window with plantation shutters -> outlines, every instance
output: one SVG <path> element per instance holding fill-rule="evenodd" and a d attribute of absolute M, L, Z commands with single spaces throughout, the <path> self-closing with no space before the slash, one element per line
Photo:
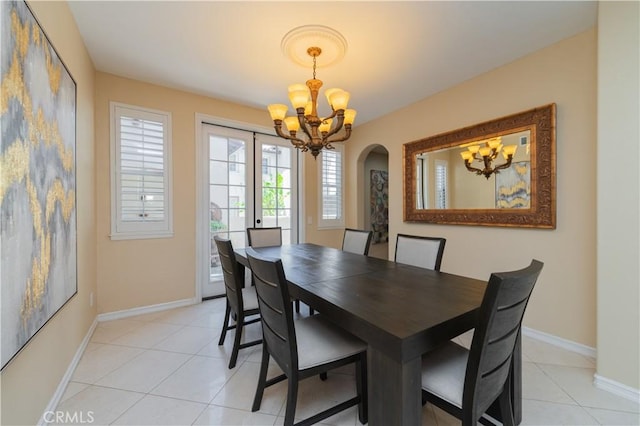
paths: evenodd
<path fill-rule="evenodd" d="M 171 192 L 171 113 L 152 110 L 111 102 L 111 152 L 112 206 L 111 239 L 160 238 L 172 236 Z"/>
<path fill-rule="evenodd" d="M 342 146 L 336 146 L 335 150 L 322 150 L 320 155 L 317 157 L 319 173 L 319 182 L 321 182 L 321 188 L 319 192 L 319 199 L 318 228 L 344 227 L 343 202 L 343 151 Z"/>
<path fill-rule="evenodd" d="M 439 160 L 435 160 L 435 199 L 436 209 L 446 209 L 448 205 L 447 175 L 448 163 L 445 161 Z"/>

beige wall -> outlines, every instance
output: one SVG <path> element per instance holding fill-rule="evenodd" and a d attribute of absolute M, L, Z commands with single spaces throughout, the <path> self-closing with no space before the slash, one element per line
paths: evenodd
<path fill-rule="evenodd" d="M 640 50 L 638 44 L 640 37 L 640 2 L 601 2 L 599 6 L 598 111 L 598 160 L 597 187 L 598 197 L 597 266 L 598 324 L 597 328 L 598 344 L 597 371 L 598 375 L 640 390 L 640 272 L 639 268 L 640 250 L 640 215 L 638 197 L 640 193 L 640 175 L 638 171 L 640 156 L 640 113 L 639 100 Z"/>
<path fill-rule="evenodd" d="M 43 413 L 75 354 L 96 316 L 96 308 L 89 306 L 89 295 L 96 292 L 95 276 L 96 272 L 95 208 L 94 186 L 95 182 L 94 161 L 94 68 L 66 2 L 28 2 L 48 37 L 69 69 L 77 84 L 77 130 L 76 153 L 77 189 L 77 243 L 78 293 L 45 325 L 16 357 L 1 372 L 1 421 L 2 425 L 35 424 Z"/>
<path fill-rule="evenodd" d="M 531 300 L 524 325 L 591 347 L 596 345 L 596 289 L 595 216 L 596 94 L 596 30 L 591 30 L 530 55 L 374 121 L 357 127 L 351 140 L 347 142 L 347 181 L 358 182 L 358 190 L 362 191 L 362 164 L 352 167 L 370 144 L 382 144 L 389 150 L 390 194 L 390 254 L 394 251 L 395 235 L 400 232 L 408 234 L 442 236 L 448 239 L 442 266 L 444 271 L 485 279 L 493 272 L 525 267 L 533 257 L 542 260 L 545 266 Z M 404 223 L 402 214 L 402 144 L 411 141 L 522 111 L 551 103 L 557 103 L 557 230 L 546 230 Z M 358 226 L 360 204 L 355 186 L 348 186 L 347 191 L 348 226 Z"/>
<path fill-rule="evenodd" d="M 268 112 L 189 93 L 98 72 L 96 76 L 96 100 L 95 104 L 96 134 L 97 251 L 98 259 L 98 313 L 105 313 L 187 299 L 195 297 L 195 225 L 196 209 L 195 143 L 196 113 L 270 127 Z M 172 238 L 159 239 L 111 241 L 110 236 L 110 166 L 109 105 L 111 101 L 171 112 L 172 116 L 173 193 L 173 220 L 174 234 Z"/>

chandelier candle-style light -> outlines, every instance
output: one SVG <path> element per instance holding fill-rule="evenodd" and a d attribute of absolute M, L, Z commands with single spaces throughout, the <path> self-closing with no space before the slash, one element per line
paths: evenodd
<path fill-rule="evenodd" d="M 334 149 L 331 143 L 346 141 L 351 135 L 352 126 L 357 112 L 352 109 L 347 109 L 350 93 L 335 87 L 324 92 L 332 112 L 329 116 L 322 118 L 318 116 L 318 93 L 324 82 L 316 78 L 316 61 L 322 52 L 321 47 L 313 46 L 307 49 L 307 54 L 313 58 L 313 78 L 306 81 L 306 85 L 302 84 L 294 84 L 288 87 L 291 104 L 296 112 L 296 116 L 286 117 L 288 107 L 283 104 L 272 104 L 267 106 L 274 124 L 277 135 L 290 141 L 297 148 L 303 151 L 310 151 L 315 158 L 323 148 L 328 149 Z M 344 134 L 333 139 L 329 139 L 338 133 L 344 127 Z M 301 128 L 307 138 L 301 138 L 297 136 Z M 281 126 L 285 123 L 288 133 L 287 135 Z"/>
<path fill-rule="evenodd" d="M 483 176 L 488 180 L 491 175 L 499 173 L 499 171 L 510 167 L 518 145 L 511 145 L 503 146 L 500 136 L 487 140 L 484 146 L 477 144 L 468 146 L 466 150 L 460 153 L 466 167 L 470 171 Z M 497 158 L 499 152 L 501 152 L 506 161 L 503 165 L 492 166 L 492 162 Z M 477 160 L 484 165 L 483 169 L 472 167 L 472 163 Z"/>

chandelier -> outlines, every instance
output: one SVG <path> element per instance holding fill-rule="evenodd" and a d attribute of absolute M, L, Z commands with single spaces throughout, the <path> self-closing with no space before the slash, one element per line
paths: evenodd
<path fill-rule="evenodd" d="M 307 49 L 307 54 L 313 59 L 313 77 L 304 84 L 292 84 L 288 89 L 290 101 L 296 113 L 295 116 L 286 117 L 288 106 L 283 104 L 274 104 L 268 105 L 268 110 L 274 123 L 274 127 L 278 136 L 290 140 L 294 146 L 304 152 L 310 151 L 315 159 L 322 149 L 334 149 L 332 143 L 346 141 L 351 135 L 352 125 L 356 115 L 356 110 L 346 108 L 350 97 L 350 93 L 338 88 L 328 89 L 324 92 L 331 110 L 331 114 L 323 118 L 318 115 L 318 93 L 324 82 L 316 78 L 316 61 L 322 52 L 321 47 L 313 46 Z M 343 129 L 344 134 L 331 138 Z M 297 136 L 301 128 L 305 137 Z M 289 134 L 283 130 L 283 121 Z"/>
<path fill-rule="evenodd" d="M 468 146 L 466 150 L 460 153 L 466 167 L 470 171 L 483 176 L 488 180 L 491 175 L 499 173 L 499 171 L 510 167 L 518 145 L 511 145 L 503 146 L 500 136 L 485 141 L 484 146 L 477 144 Z M 501 151 L 506 162 L 500 165 L 496 165 L 492 166 L 493 161 L 497 158 Z M 484 168 L 472 167 L 473 161 L 479 161 Z"/>

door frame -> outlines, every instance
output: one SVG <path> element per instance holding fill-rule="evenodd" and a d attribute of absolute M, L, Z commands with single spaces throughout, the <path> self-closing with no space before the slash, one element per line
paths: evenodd
<path fill-rule="evenodd" d="M 202 283 L 210 278 L 210 263 L 209 254 L 210 238 L 208 234 L 200 231 L 207 228 L 208 218 L 206 209 L 209 197 L 208 192 L 208 186 L 202 178 L 203 174 L 209 170 L 208 148 L 202 141 L 202 124 L 209 124 L 230 127 L 246 131 L 263 133 L 276 136 L 274 129 L 255 124 L 218 117 L 200 113 L 195 113 L 195 183 L 196 194 L 195 225 L 195 297 L 196 303 L 200 303 L 202 298 Z M 305 241 L 305 224 L 303 220 L 305 216 L 304 199 L 304 155 L 298 155 L 298 224 L 299 243 Z"/>

